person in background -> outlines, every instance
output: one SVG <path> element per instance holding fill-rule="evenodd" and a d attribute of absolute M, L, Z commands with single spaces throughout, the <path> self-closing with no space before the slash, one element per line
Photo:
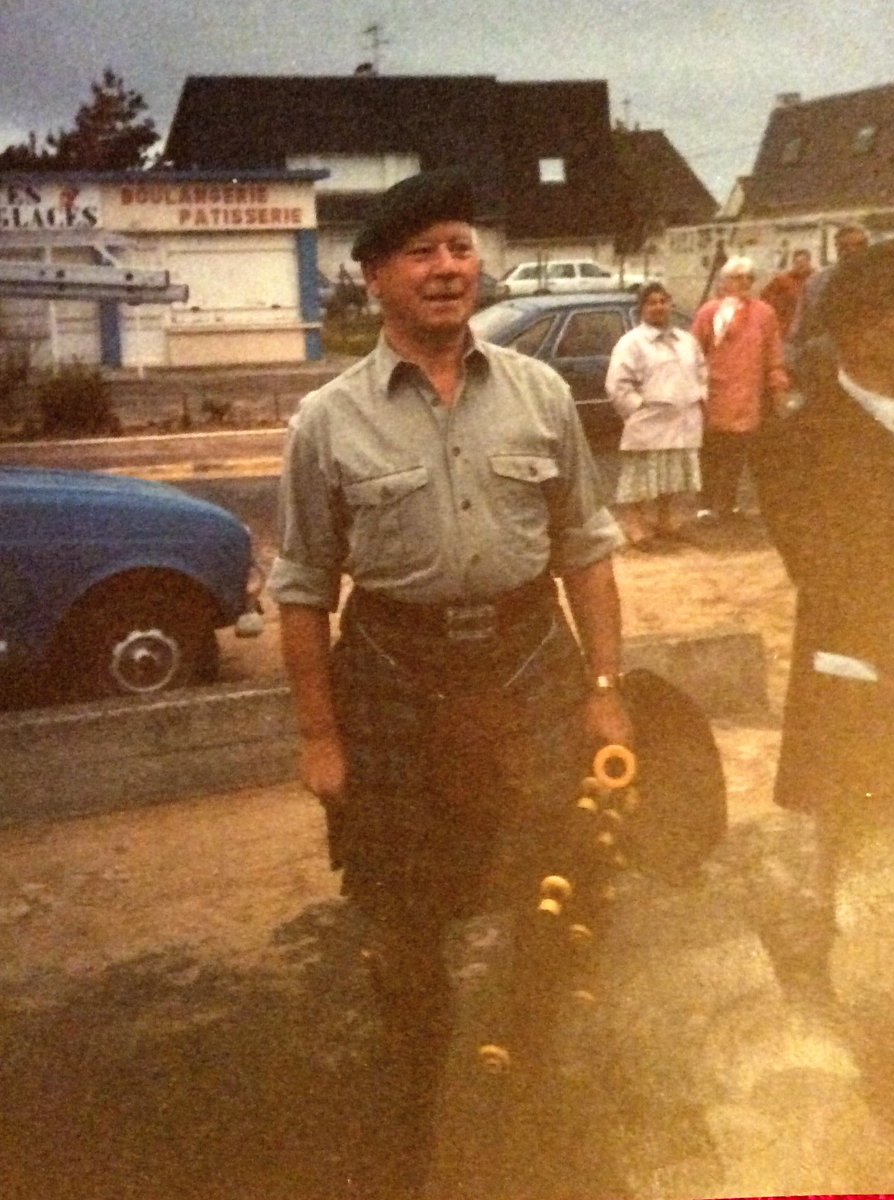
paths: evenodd
<path fill-rule="evenodd" d="M 366 919 L 366 954 L 389 1042 L 388 1067 L 407 1096 L 405 1196 L 423 1187 L 432 1107 L 451 1029 L 449 980 L 442 954 L 448 922 L 487 909 L 528 905 L 538 896 L 542 855 L 600 742 L 631 743 L 632 727 L 619 689 L 620 611 L 611 558 L 623 535 L 599 499 L 598 480 L 569 389 L 551 367 L 475 339 L 467 324 L 476 304 L 480 268 L 470 184 L 449 170 L 415 175 L 389 188 L 353 246 L 370 295 L 381 304 L 382 334 L 373 353 L 303 400 L 290 424 L 281 487 L 281 542 L 269 581 L 281 614 L 282 653 L 295 698 L 302 782 L 326 807 L 332 865 L 343 869 L 342 890 Z M 343 572 L 353 580 L 336 645 L 331 648 L 329 613 L 337 608 Z M 562 578 L 581 646 L 559 607 L 555 577 Z"/>
<path fill-rule="evenodd" d="M 702 405 L 706 397 L 707 371 L 700 345 L 690 333 L 671 325 L 671 295 L 661 283 L 649 283 L 641 291 L 638 304 L 640 323 L 617 342 L 612 352 L 606 380 L 606 393 L 624 423 L 620 444 L 621 461 L 616 500 L 622 506 L 621 521 L 631 544 L 646 549 L 657 539 L 673 538 L 689 514 L 688 499 L 700 491 L 699 449 L 702 439 Z"/>
<path fill-rule="evenodd" d="M 784 351 L 786 364 L 791 376 L 800 384 L 808 384 L 812 360 L 832 351 L 823 341 L 825 331 L 820 313 L 820 300 L 839 263 L 843 263 L 856 254 L 862 253 L 869 245 L 868 233 L 861 225 L 852 223 L 840 227 L 835 233 L 836 262 L 812 274 L 803 286 L 793 318 L 785 339 Z"/>
<path fill-rule="evenodd" d="M 829 958 L 836 931 L 835 911 L 838 882 L 860 855 L 865 880 L 875 886 L 888 877 L 894 857 L 894 495 L 894 241 L 885 241 L 843 259 L 824 289 L 818 314 L 833 349 L 813 376 L 804 406 L 789 418 L 776 455 L 778 483 L 764 519 L 797 589 L 796 625 L 775 792 L 776 804 L 815 815 L 820 849 L 818 903 L 778 966 L 783 982 L 803 1000 L 831 993 Z"/>
<path fill-rule="evenodd" d="M 810 251 L 806 249 L 797 249 L 793 251 L 790 269 L 774 276 L 761 291 L 761 299 L 771 305 L 776 313 L 782 338 L 785 339 L 793 321 L 801 293 L 808 279 L 814 274 Z"/>
<path fill-rule="evenodd" d="M 783 360 L 783 351 L 777 318 L 772 306 L 751 295 L 755 277 L 754 265 L 748 257 L 734 256 L 726 261 L 720 272 L 724 293 L 704 303 L 695 314 L 692 331 L 704 353 L 708 369 L 708 389 L 701 460 L 702 480 L 702 503 L 697 515 L 700 520 L 723 520 L 738 513 L 737 498 L 739 485 L 746 464 L 750 467 L 760 494 L 761 476 L 760 447 L 757 434 L 766 415 L 784 410 L 789 383 Z"/>

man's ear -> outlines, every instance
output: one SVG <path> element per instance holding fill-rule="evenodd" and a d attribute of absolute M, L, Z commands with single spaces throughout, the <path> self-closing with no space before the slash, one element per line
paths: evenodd
<path fill-rule="evenodd" d="M 379 299 L 378 280 L 378 265 L 376 260 L 369 260 L 361 263 L 361 270 L 368 294 L 372 295 L 374 298 Z"/>

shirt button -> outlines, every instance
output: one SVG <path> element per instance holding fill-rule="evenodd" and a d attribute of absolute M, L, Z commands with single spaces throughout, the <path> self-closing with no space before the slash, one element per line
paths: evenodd
<path fill-rule="evenodd" d="M 471 501 L 467 499 L 463 499 L 460 506 L 462 510 L 466 511 L 471 508 Z"/>

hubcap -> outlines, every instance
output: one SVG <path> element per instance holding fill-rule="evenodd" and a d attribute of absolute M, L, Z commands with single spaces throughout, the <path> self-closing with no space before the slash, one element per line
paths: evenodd
<path fill-rule="evenodd" d="M 162 690 L 170 684 L 179 669 L 182 656 L 180 647 L 176 641 L 158 628 L 148 630 L 134 630 L 113 647 L 111 663 L 111 674 L 121 690 L 131 693 L 150 693 Z"/>

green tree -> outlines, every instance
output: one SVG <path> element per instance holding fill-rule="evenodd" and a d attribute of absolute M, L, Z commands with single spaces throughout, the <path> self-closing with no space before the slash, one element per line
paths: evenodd
<path fill-rule="evenodd" d="M 32 131 L 26 143 L 7 147 L 0 155 L 0 169 L 38 169 L 44 171 L 107 170 L 141 168 L 147 165 L 149 149 L 160 139 L 153 119 L 147 115 L 147 105 L 142 95 L 126 86 L 122 78 L 107 66 L 100 80 L 91 83 L 91 98 L 78 109 L 72 129 L 62 129 L 47 135 L 44 146 L 38 146 L 36 135 Z"/>

